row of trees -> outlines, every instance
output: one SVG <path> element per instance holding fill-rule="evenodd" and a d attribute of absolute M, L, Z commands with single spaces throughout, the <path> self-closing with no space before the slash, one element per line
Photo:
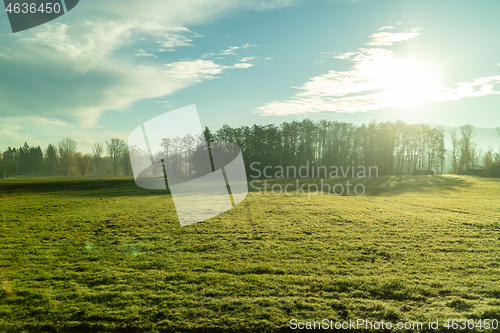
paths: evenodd
<path fill-rule="evenodd" d="M 377 166 L 380 174 L 384 175 L 395 174 L 400 175 L 411 174 L 416 170 L 432 170 L 437 173 L 477 173 L 484 163 L 494 164 L 500 160 L 500 154 L 494 154 L 492 149 L 485 151 L 477 148 L 473 141 L 474 129 L 471 125 L 465 125 L 447 132 L 442 128 L 433 128 L 425 124 L 407 124 L 400 121 L 363 124 L 359 126 L 349 123 L 323 120 L 316 122 L 307 119 L 300 121 L 285 122 L 280 125 L 257 125 L 235 128 L 225 125 L 215 132 L 205 129 L 204 135 L 207 142 L 232 142 L 241 147 L 248 171 L 251 162 L 259 162 L 262 167 L 269 166 L 273 169 L 277 166 L 305 166 L 308 162 L 310 166 L 365 166 L 368 170 L 369 166 Z M 175 153 L 166 159 L 176 161 L 174 170 L 188 170 L 199 151 L 195 149 L 198 139 L 188 136 L 184 138 L 167 139 L 163 141 L 164 154 Z M 448 150 L 445 146 L 445 138 L 448 134 L 451 139 L 452 145 Z"/>
<path fill-rule="evenodd" d="M 490 147 L 486 150 L 477 147 L 473 140 L 475 133 L 474 127 L 470 125 L 464 125 L 458 128 L 454 128 L 450 130 L 451 146 L 448 153 L 449 159 L 449 168 L 450 172 L 462 174 L 478 175 L 486 177 L 500 177 L 500 152 L 495 153 L 492 147 Z M 500 128 L 497 128 L 497 131 L 500 135 Z"/>
<path fill-rule="evenodd" d="M 316 165 L 333 166 L 344 166 L 353 164 L 357 166 L 377 166 L 380 174 L 410 174 L 415 170 L 433 169 L 441 173 L 445 169 L 446 161 L 446 151 L 444 141 L 445 134 L 443 129 L 431 128 L 427 125 L 420 124 L 416 125 L 408 124 L 399 121 L 395 122 L 370 123 L 359 126 L 349 123 L 323 120 L 316 123 L 307 119 L 302 121 L 285 122 L 279 126 L 272 125 L 232 128 L 226 125 L 213 134 L 213 138 L 218 141 L 226 142 L 235 142 L 241 147 L 247 164 L 253 161 L 258 161 L 267 166 L 304 165 L 308 162 Z"/>
<path fill-rule="evenodd" d="M 112 139 L 104 145 L 99 143 L 94 143 L 92 147 L 92 153 L 83 154 L 77 151 L 77 142 L 70 138 L 65 138 L 56 145 L 49 144 L 44 151 L 40 146 L 34 147 L 30 146 L 26 142 L 22 147 L 16 148 L 9 148 L 0 155 L 0 176 L 4 174 L 8 176 L 17 175 L 71 176 L 98 175 L 132 175 L 128 148 L 126 144 L 123 140 L 115 138 Z"/>
<path fill-rule="evenodd" d="M 457 173 L 478 173 L 482 167 L 491 171 L 499 163 L 500 155 L 493 153 L 492 148 L 485 151 L 478 149 L 473 142 L 474 127 L 466 125 L 453 129 L 447 133 L 441 128 L 433 128 L 424 124 L 407 124 L 400 121 L 363 124 L 359 126 L 349 123 L 323 120 L 316 122 L 307 119 L 300 121 L 285 122 L 280 125 L 257 125 L 234 128 L 225 125 L 215 132 L 205 129 L 203 135 L 206 142 L 231 142 L 241 147 L 247 170 L 252 162 L 260 162 L 262 166 L 302 166 L 306 164 L 320 166 L 377 166 L 380 175 L 397 174 L 411 174 L 416 170 L 432 170 L 438 173 L 452 172 Z M 67 137 L 56 145 L 49 144 L 44 151 L 39 147 L 30 147 L 27 143 L 18 149 L 9 147 L 0 157 L 0 174 L 15 175 L 132 175 L 129 150 L 124 140 L 114 138 L 105 144 L 95 143 L 92 147 L 92 153 L 84 154 L 77 152 L 77 142 Z M 199 150 L 200 137 L 187 136 L 183 138 L 170 138 L 163 141 L 162 149 L 169 169 L 179 177 L 191 176 L 201 172 L 195 169 L 198 164 L 195 160 L 204 154 Z M 445 135 L 450 135 L 451 147 L 445 148 Z"/>

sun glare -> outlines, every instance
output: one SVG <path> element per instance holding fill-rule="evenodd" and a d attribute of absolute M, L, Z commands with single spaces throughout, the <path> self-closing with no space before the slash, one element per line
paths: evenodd
<path fill-rule="evenodd" d="M 415 61 L 408 60 L 400 63 L 387 77 L 387 89 L 382 93 L 386 102 L 392 105 L 411 108 L 422 104 L 431 99 L 437 85 L 437 79 L 435 73 L 427 68 L 415 62 Z"/>

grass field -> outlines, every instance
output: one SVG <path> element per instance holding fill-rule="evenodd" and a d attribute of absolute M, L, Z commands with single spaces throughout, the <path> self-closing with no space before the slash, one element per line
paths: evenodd
<path fill-rule="evenodd" d="M 500 180 L 446 176 L 424 177 L 383 177 L 365 181 L 366 194 L 362 196 L 317 195 L 308 200 L 307 196 L 270 196 L 250 194 L 244 202 L 232 210 L 202 223 L 183 228 L 179 226 L 171 197 L 166 192 L 138 189 L 132 179 L 13 179 L 0 181 L 0 332 L 139 332 L 286 331 L 292 317 L 302 322 L 327 319 L 338 321 L 361 318 L 376 321 L 422 321 L 426 326 L 429 319 L 439 319 L 441 327 L 446 318 L 500 319 Z"/>

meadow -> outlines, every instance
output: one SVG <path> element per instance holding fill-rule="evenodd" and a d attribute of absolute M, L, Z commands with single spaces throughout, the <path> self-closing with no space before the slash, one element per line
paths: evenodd
<path fill-rule="evenodd" d="M 439 320 L 441 328 L 447 318 L 500 319 L 500 180 L 460 176 L 388 176 L 363 181 L 367 192 L 362 196 L 315 195 L 308 199 L 307 195 L 259 195 L 254 191 L 236 208 L 204 222 L 183 228 L 179 225 L 171 196 L 164 191 L 139 189 L 129 178 L 19 179 L 0 179 L 0 332 L 214 332 L 239 331 L 264 332 L 287 331 L 293 318 L 303 322 L 327 319 L 337 321 L 361 318 L 376 321 L 405 322 Z"/>

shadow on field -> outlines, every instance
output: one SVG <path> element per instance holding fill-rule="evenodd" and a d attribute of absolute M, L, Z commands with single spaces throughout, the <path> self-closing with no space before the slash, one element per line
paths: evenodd
<path fill-rule="evenodd" d="M 264 194 L 265 180 L 267 183 L 267 193 L 271 193 L 274 186 L 276 192 L 284 191 L 285 186 L 289 194 L 297 194 L 297 187 L 302 194 L 300 187 L 307 195 L 308 187 L 311 184 L 311 191 L 315 191 L 314 184 L 317 185 L 318 191 L 340 194 L 343 187 L 344 191 L 343 196 L 347 196 L 347 181 L 349 181 L 350 187 L 350 193 L 353 193 L 353 188 L 358 184 L 363 184 L 366 191 L 363 195 L 368 196 L 390 196 L 399 195 L 407 193 L 433 193 L 437 194 L 445 192 L 451 192 L 471 186 L 472 182 L 468 181 L 464 178 L 448 176 L 384 176 L 377 178 L 336 178 L 324 179 L 322 184 L 321 179 L 311 178 L 298 180 L 298 188 L 297 185 L 297 179 L 293 178 L 258 180 L 252 183 L 249 182 L 249 192 L 255 193 L 260 191 Z M 357 190 L 362 191 L 361 187 Z"/>
<path fill-rule="evenodd" d="M 136 185 L 133 178 L 105 178 L 101 179 L 97 178 L 90 179 L 80 178 L 62 179 L 11 179 L 4 181 L 0 181 L 0 197 L 3 195 L 30 195 L 51 194 L 93 197 L 109 197 L 132 196 L 153 196 L 169 194 L 169 190 L 150 190 L 141 188 Z"/>
<path fill-rule="evenodd" d="M 320 192 L 323 185 L 323 192 L 338 193 L 344 188 L 343 196 L 347 195 L 347 180 L 350 184 L 351 194 L 355 185 L 363 184 L 366 191 L 364 196 L 391 196 L 409 193 L 436 193 L 451 192 L 471 186 L 472 182 L 468 181 L 464 178 L 445 176 L 384 176 L 377 178 L 360 178 L 348 179 L 342 178 L 324 179 L 322 184 L 320 179 L 299 179 L 297 188 L 297 179 L 288 178 L 260 180 L 249 180 L 248 192 L 264 192 L 264 182 L 267 181 L 267 188 L 268 194 L 274 186 L 275 192 L 279 193 L 281 188 L 283 196 L 285 187 L 290 195 L 294 195 L 303 191 L 307 194 L 307 186 L 311 184 L 311 192 L 315 191 L 314 183 Z M 61 178 L 57 179 L 12 179 L 0 181 L 0 197 L 7 195 L 25 195 L 58 194 L 91 197 L 154 196 L 170 194 L 170 190 L 156 190 L 144 189 L 137 186 L 133 178 L 69 178 L 71 179 Z"/>
<path fill-rule="evenodd" d="M 369 179 L 364 184 L 366 188 L 366 195 L 371 195 L 375 196 L 382 195 L 386 196 L 403 194 L 408 193 L 429 193 L 434 192 L 437 194 L 441 192 L 451 192 L 471 186 L 471 182 L 467 182 L 464 178 L 451 177 L 447 176 L 386 176 L 375 179 Z"/>

